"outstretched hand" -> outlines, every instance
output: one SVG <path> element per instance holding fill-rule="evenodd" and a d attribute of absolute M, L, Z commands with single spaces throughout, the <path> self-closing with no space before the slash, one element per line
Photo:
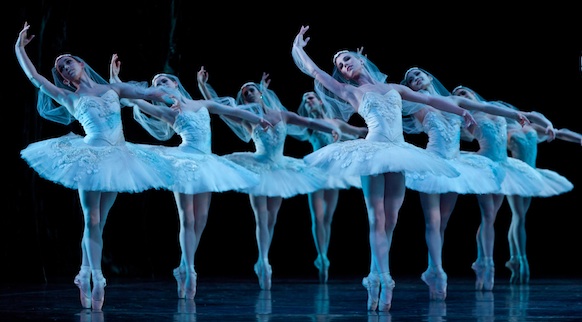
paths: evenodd
<path fill-rule="evenodd" d="M 523 126 L 531 124 L 530 120 L 525 116 L 526 115 L 518 111 L 518 120 L 519 124 L 523 127 Z"/>
<path fill-rule="evenodd" d="M 22 30 L 20 31 L 19 36 L 16 42 L 16 46 L 21 47 L 25 47 L 35 36 L 36 35 L 32 35 L 28 36 L 28 31 L 30 27 L 30 25 L 26 22 L 25 22 Z"/>
<path fill-rule="evenodd" d="M 261 118 L 259 122 L 259 124 L 264 131 L 267 131 L 268 129 L 273 127 L 273 125 L 268 121 L 263 118 Z"/>
<path fill-rule="evenodd" d="M 209 77 L 208 73 L 202 65 L 200 69 L 197 73 L 197 80 L 199 84 L 203 84 L 207 83 Z"/>
<path fill-rule="evenodd" d="M 172 110 L 180 112 L 182 111 L 182 107 L 179 99 L 172 95 L 169 95 L 169 98 L 174 102 L 169 106 Z"/>
<path fill-rule="evenodd" d="M 120 67 L 121 63 L 119 59 L 117 54 L 113 54 L 111 59 L 110 66 L 110 79 L 115 80 L 119 80 Z"/>
<path fill-rule="evenodd" d="M 331 132 L 333 139 L 334 142 L 338 142 L 342 137 L 343 133 L 342 132 L 339 128 L 337 128 Z"/>
<path fill-rule="evenodd" d="M 263 89 L 267 89 L 271 81 L 271 79 L 269 79 L 269 74 L 265 72 L 263 72 L 261 80 L 261 85 L 265 88 Z"/>
<path fill-rule="evenodd" d="M 302 48 L 305 47 L 310 39 L 310 37 L 308 37 L 304 38 L 304 34 L 309 30 L 309 26 L 302 26 L 299 32 L 295 38 L 294 41 L 294 45 Z"/>
<path fill-rule="evenodd" d="M 463 116 L 465 124 L 465 126 L 469 131 L 472 134 L 474 130 L 477 123 L 472 114 L 467 111 L 465 111 L 462 116 Z"/>
<path fill-rule="evenodd" d="M 549 142 L 553 141 L 556 137 L 556 129 L 552 126 L 551 125 L 547 127 L 546 126 L 545 133 L 547 136 L 547 137 L 546 141 Z"/>
<path fill-rule="evenodd" d="M 365 57 L 367 57 L 367 54 L 363 54 L 364 47 L 362 46 L 358 48 L 357 49 L 357 53 L 364 56 Z"/>

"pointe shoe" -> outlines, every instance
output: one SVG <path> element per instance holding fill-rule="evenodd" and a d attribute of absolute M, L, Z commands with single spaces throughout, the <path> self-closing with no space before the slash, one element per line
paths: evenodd
<path fill-rule="evenodd" d="M 92 309 L 95 311 L 101 311 L 104 301 L 104 297 L 105 293 L 104 289 L 106 285 L 106 280 L 103 275 L 101 270 L 93 270 L 92 275 L 93 286 L 91 302 L 92 302 Z"/>
<path fill-rule="evenodd" d="M 479 291 L 483 289 L 484 281 L 485 266 L 483 264 L 479 263 L 477 261 L 473 263 L 472 263 L 471 267 L 475 273 L 476 275 L 475 290 Z"/>
<path fill-rule="evenodd" d="M 372 272 L 370 272 L 368 276 L 363 278 L 362 284 L 367 290 L 368 295 L 367 306 L 368 311 L 374 311 L 377 309 L 379 301 L 380 285 L 380 280 L 379 275 Z"/>
<path fill-rule="evenodd" d="M 83 308 L 87 309 L 91 309 L 91 275 L 90 271 L 81 270 L 76 276 L 74 280 L 74 284 L 79 288 L 80 292 L 80 300 Z"/>
<path fill-rule="evenodd" d="M 189 300 L 193 300 L 195 296 L 196 292 L 197 274 L 194 269 L 195 268 L 191 268 L 188 275 L 186 276 L 185 285 L 185 298 Z"/>
<path fill-rule="evenodd" d="M 328 271 L 330 264 L 329 260 L 326 257 L 318 256 L 314 262 L 314 264 L 319 271 L 319 282 L 323 284 L 327 283 L 328 277 Z"/>
<path fill-rule="evenodd" d="M 483 283 L 483 290 L 489 291 L 493 290 L 494 284 L 494 276 L 495 270 L 494 265 L 486 265 L 485 267 Z"/>
<path fill-rule="evenodd" d="M 521 279 L 520 269 L 520 263 L 519 259 L 515 258 L 512 258 L 505 263 L 505 267 L 506 267 L 511 270 L 511 274 L 510 281 L 511 284 L 519 284 Z"/>
<path fill-rule="evenodd" d="M 259 284 L 261 289 L 264 290 L 270 290 L 271 288 L 272 267 L 268 264 L 264 264 L 261 260 L 254 265 L 254 270 L 259 280 Z"/>
<path fill-rule="evenodd" d="M 394 286 L 395 288 L 395 283 L 389 273 L 381 273 L 380 276 L 381 291 L 380 296 L 378 308 L 379 311 L 389 311 L 391 308 L 391 304 L 393 292 Z"/>
<path fill-rule="evenodd" d="M 430 300 L 444 301 L 446 297 L 447 293 L 447 276 L 445 272 L 441 269 L 433 268 L 429 268 L 421 275 L 421 279 L 429 286 L 429 296 Z"/>
<path fill-rule="evenodd" d="M 175 278 L 177 282 L 177 290 L 178 298 L 183 299 L 181 298 L 185 298 L 185 289 L 186 277 L 186 273 L 178 267 L 173 270 L 173 275 Z"/>

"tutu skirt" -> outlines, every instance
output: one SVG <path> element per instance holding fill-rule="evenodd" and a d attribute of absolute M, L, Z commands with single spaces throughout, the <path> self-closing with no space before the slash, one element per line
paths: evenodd
<path fill-rule="evenodd" d="M 149 189 L 160 189 L 169 187 L 172 182 L 172 175 L 169 162 L 158 154 L 143 145 L 126 142 L 122 144 L 97 146 L 87 144 L 82 136 L 72 133 L 63 136 L 32 143 L 21 151 L 21 157 L 43 178 L 73 189 L 92 191 L 127 192 L 139 192 Z"/>

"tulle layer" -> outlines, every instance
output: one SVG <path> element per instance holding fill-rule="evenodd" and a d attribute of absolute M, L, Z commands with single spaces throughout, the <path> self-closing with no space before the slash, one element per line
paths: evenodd
<path fill-rule="evenodd" d="M 73 189 L 94 191 L 139 192 L 150 189 L 160 189 L 169 187 L 172 181 L 172 175 L 168 161 L 144 146 L 127 142 L 121 145 L 94 146 L 85 143 L 82 136 L 72 133 L 66 135 L 33 143 L 29 145 L 21 151 L 21 157 L 43 178 Z"/>
<path fill-rule="evenodd" d="M 505 195 L 516 195 L 524 197 L 532 197 L 550 195 L 551 190 L 547 182 L 539 171 L 520 160 L 509 157 L 505 160 L 498 163 L 505 169 L 505 176 L 501 186 L 501 193 Z"/>
<path fill-rule="evenodd" d="M 351 176 L 347 177 L 335 175 L 330 173 L 328 177 L 326 188 L 333 189 L 345 189 L 356 188 L 361 189 L 362 185 L 360 176 Z"/>
<path fill-rule="evenodd" d="M 267 156 L 250 152 L 237 152 L 223 156 L 226 158 L 254 172 L 259 174 L 260 179 L 258 184 L 249 188 L 239 190 L 245 193 L 260 196 L 280 197 L 287 198 L 300 194 L 307 194 L 325 188 L 336 188 L 332 186 L 337 181 L 329 181 L 325 173 L 319 169 L 313 167 L 309 167 L 303 160 L 285 156 L 279 157 L 275 160 L 269 159 Z"/>
<path fill-rule="evenodd" d="M 446 160 L 461 174 L 459 176 L 451 178 L 442 176 L 427 175 L 420 177 L 406 176 L 406 184 L 407 188 L 414 190 L 437 194 L 452 192 L 463 194 L 481 194 L 498 193 L 501 189 L 501 183 L 505 174 L 504 170 L 496 163 L 492 160 L 486 157 L 472 153 L 462 152 L 455 158 Z"/>
<path fill-rule="evenodd" d="M 400 172 L 405 174 L 409 180 L 422 180 L 428 176 L 436 175 L 450 177 L 455 177 L 460 174 L 455 168 L 444 160 L 425 150 L 405 142 L 396 143 L 372 141 L 364 139 L 356 139 L 331 144 L 321 148 L 305 156 L 304 160 L 308 164 L 321 169 L 334 176 L 346 177 L 355 176 L 367 176 L 390 172 Z M 428 192 L 423 186 L 417 186 L 418 191 Z"/>
<path fill-rule="evenodd" d="M 547 197 L 562 194 L 570 191 L 574 188 L 573 183 L 563 176 L 554 171 L 546 169 L 541 169 L 537 168 L 536 170 L 541 174 L 543 179 L 546 184 L 544 185 L 544 189 L 539 193 L 538 197 Z"/>
<path fill-rule="evenodd" d="M 195 152 L 195 149 L 188 149 L 185 151 L 179 147 L 152 146 L 150 149 L 169 161 L 173 168 L 173 183 L 169 188 L 170 190 L 182 193 L 193 194 L 208 192 L 221 192 L 248 188 L 259 183 L 259 175 L 223 157 L 211 153 Z"/>

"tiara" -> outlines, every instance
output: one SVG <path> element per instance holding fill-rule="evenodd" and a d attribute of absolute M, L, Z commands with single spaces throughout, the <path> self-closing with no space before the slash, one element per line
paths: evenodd
<path fill-rule="evenodd" d="M 461 85 L 459 85 L 453 89 L 451 93 L 455 93 L 457 90 L 461 90 L 462 89 L 476 96 L 478 96 L 475 91 L 465 86 Z"/>
<path fill-rule="evenodd" d="M 413 70 L 420 70 L 420 68 L 418 67 L 412 67 L 410 68 L 406 71 L 404 75 L 404 76 L 405 81 L 409 73 Z"/>
<path fill-rule="evenodd" d="M 465 87 L 461 85 L 460 85 L 456 87 L 452 90 L 452 93 L 454 93 L 458 90 L 466 88 Z"/>
<path fill-rule="evenodd" d="M 259 89 L 259 88 L 256 83 L 252 82 L 247 82 L 243 84 L 240 89 L 241 90 L 246 87 L 249 86 L 253 86 L 258 89 Z"/>
<path fill-rule="evenodd" d="M 58 56 L 57 56 L 55 60 L 54 65 L 55 69 L 57 67 L 57 63 L 61 58 L 68 57 L 74 57 L 70 54 L 62 54 Z"/>
<path fill-rule="evenodd" d="M 341 50 L 337 52 L 336 52 L 333 57 L 333 60 L 332 61 L 334 65 L 336 64 L 336 60 L 339 55 L 345 53 L 349 53 L 349 51 L 347 50 Z"/>
<path fill-rule="evenodd" d="M 159 73 L 155 75 L 152 79 L 152 83 L 154 83 L 157 78 L 164 76 L 165 76 L 167 75 L 163 73 Z"/>
<path fill-rule="evenodd" d="M 153 85 L 156 80 L 157 79 L 161 77 L 165 77 L 174 82 L 178 82 L 177 79 L 177 77 L 173 75 L 165 73 L 158 73 L 152 78 L 151 82 Z"/>

